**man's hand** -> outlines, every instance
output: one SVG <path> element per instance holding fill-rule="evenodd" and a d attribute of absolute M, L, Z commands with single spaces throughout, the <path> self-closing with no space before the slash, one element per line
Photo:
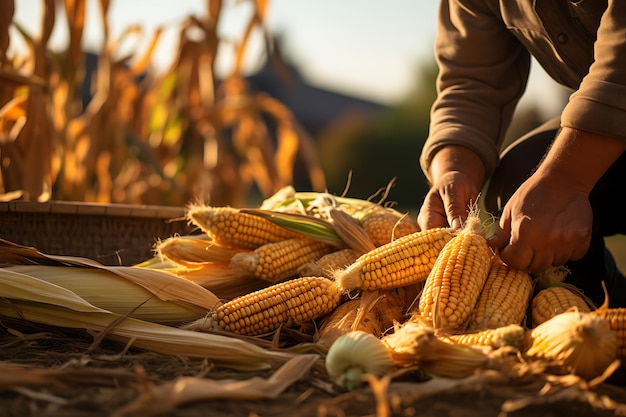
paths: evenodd
<path fill-rule="evenodd" d="M 512 267 L 533 272 L 541 272 L 553 265 L 564 265 L 567 261 L 581 259 L 587 251 L 591 240 L 592 212 L 587 192 L 571 188 L 570 184 L 556 179 L 535 174 L 522 185 L 506 204 L 497 229 L 490 239 L 490 244 L 499 250 L 501 259 Z"/>
<path fill-rule="evenodd" d="M 438 151 L 435 155 L 431 164 L 430 171 L 431 187 L 423 203 L 418 216 L 418 223 L 421 230 L 425 230 L 438 227 L 460 227 L 467 217 L 470 204 L 475 204 L 485 176 L 485 169 L 483 163 L 476 154 L 467 148 L 459 146 L 447 146 Z"/>
<path fill-rule="evenodd" d="M 626 149 L 626 141 L 620 139 L 564 127 L 559 133 L 545 158 L 533 175 L 523 183 L 506 204 L 497 229 L 490 239 L 491 246 L 499 250 L 502 260 L 510 266 L 520 269 L 527 269 L 533 272 L 540 272 L 552 265 L 562 265 L 571 260 L 578 260 L 584 256 L 590 244 L 592 227 L 592 211 L 588 196 L 600 178 Z"/>

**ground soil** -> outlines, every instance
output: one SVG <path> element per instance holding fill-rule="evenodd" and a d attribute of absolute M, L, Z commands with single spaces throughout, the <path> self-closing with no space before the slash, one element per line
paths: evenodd
<path fill-rule="evenodd" d="M 447 380 L 437 389 L 424 389 L 439 381 L 425 378 L 419 371 L 406 373 L 394 379 L 379 402 L 369 386 L 347 393 L 333 385 L 323 373 L 314 368 L 307 376 L 289 387 L 277 399 L 259 400 L 222 400 L 200 401 L 184 404 L 162 415 L 177 417 L 223 416 L 244 417 L 329 417 L 370 416 L 496 417 L 605 416 L 626 415 L 626 390 L 618 373 L 609 381 L 590 389 L 575 383 L 568 384 L 540 377 L 520 379 L 511 384 L 503 383 L 501 378 L 468 379 L 453 387 Z M 215 367 L 205 361 L 188 359 L 129 349 L 116 343 L 105 341 L 92 347 L 93 338 L 85 333 L 68 332 L 52 329 L 36 329 L 20 334 L 8 330 L 13 326 L 0 325 L 0 364 L 35 369 L 62 371 L 58 381 L 36 386 L 0 386 L 0 417 L 109 417 L 135 399 L 146 387 L 158 385 L 181 376 L 198 376 L 216 379 L 247 379 L 253 376 L 268 377 L 273 371 L 245 372 Z"/>

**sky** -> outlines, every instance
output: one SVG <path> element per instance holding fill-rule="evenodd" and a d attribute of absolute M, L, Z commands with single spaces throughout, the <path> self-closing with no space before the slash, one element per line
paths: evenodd
<path fill-rule="evenodd" d="M 434 0 L 270 0 L 266 24 L 269 32 L 281 36 L 284 53 L 292 59 L 305 78 L 314 85 L 386 104 L 392 104 L 401 99 L 414 84 L 419 66 L 426 60 L 432 61 L 438 1 Z M 176 49 L 176 26 L 190 14 L 204 15 L 206 0 L 112 0 L 110 14 L 112 36 L 119 35 L 123 29 L 131 25 L 141 25 L 146 33 L 142 41 L 128 42 L 127 48 L 144 48 L 153 32 L 161 24 L 166 28 L 153 62 L 157 69 L 167 67 Z M 556 106 L 560 99 L 556 85 L 534 62 L 529 88 L 520 106 L 537 105 L 548 113 L 556 113 Z M 239 39 L 250 12 L 247 1 L 225 0 L 226 9 L 219 30 L 227 38 Z M 32 33 L 38 33 L 40 0 L 17 0 L 15 20 Z M 84 45 L 89 48 L 100 49 L 102 41 L 97 0 L 88 0 L 88 15 Z M 258 36 L 251 46 L 246 60 L 248 71 L 253 71 L 262 61 L 262 42 Z M 54 31 L 51 43 L 52 49 L 63 47 L 66 37 L 61 29 Z M 232 64 L 232 55 L 225 54 L 218 59 L 219 69 L 227 72 Z"/>

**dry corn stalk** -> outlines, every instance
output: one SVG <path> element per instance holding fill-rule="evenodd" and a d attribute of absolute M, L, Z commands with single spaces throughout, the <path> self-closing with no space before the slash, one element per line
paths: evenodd
<path fill-rule="evenodd" d="M 528 272 L 511 268 L 502 261 L 496 253 L 492 260 L 487 278 L 470 318 L 468 330 L 480 330 L 492 328 L 498 328 L 509 325 L 518 325 L 522 323 L 526 315 L 533 289 L 532 278 Z"/>
<path fill-rule="evenodd" d="M 492 253 L 484 236 L 484 228 L 479 217 L 475 215 L 470 215 L 463 229 L 447 243 L 440 253 L 424 285 L 424 289 L 419 302 L 419 311 L 421 315 L 431 320 L 435 328 L 452 332 L 457 331 L 463 331 L 466 327 L 473 311 L 488 275 L 491 262 Z"/>
<path fill-rule="evenodd" d="M 347 290 L 356 289 L 364 290 L 391 289 L 406 286 L 424 281 L 430 272 L 440 252 L 446 243 L 454 236 L 454 232 L 447 228 L 438 228 L 411 234 L 379 247 L 359 257 L 354 263 L 344 270 L 337 270 L 334 276 L 340 287 Z"/>
<path fill-rule="evenodd" d="M 326 278 L 320 277 L 302 277 L 279 283 L 243 296 L 234 299 L 217 307 L 205 318 L 197 320 L 184 328 L 194 330 L 219 329 L 243 335 L 260 335 L 272 332 L 282 327 L 300 325 L 328 314 L 338 306 L 341 298 L 341 292 L 334 282 Z"/>
<path fill-rule="evenodd" d="M 301 237 L 301 235 L 286 229 L 268 220 L 252 214 L 242 213 L 239 209 L 228 207 L 215 207 L 203 205 L 193 205 L 188 209 L 187 214 L 189 220 L 198 226 L 206 233 L 219 245 L 227 247 L 253 250 L 265 244 L 276 242 L 295 237 Z"/>
<path fill-rule="evenodd" d="M 531 305 L 532 315 L 532 327 L 535 327 L 557 315 L 569 310 L 577 310 L 583 312 L 588 312 L 594 310 L 593 303 L 584 296 L 581 291 L 569 284 L 552 284 L 552 286 L 545 288 L 540 291 L 533 297 Z"/>
<path fill-rule="evenodd" d="M 262 245 L 250 253 L 242 252 L 234 255 L 230 261 L 230 266 L 239 276 L 250 277 L 273 283 L 278 282 L 297 275 L 300 267 L 307 262 L 313 261 L 334 250 L 334 247 L 325 243 L 308 238 L 300 237 Z"/>

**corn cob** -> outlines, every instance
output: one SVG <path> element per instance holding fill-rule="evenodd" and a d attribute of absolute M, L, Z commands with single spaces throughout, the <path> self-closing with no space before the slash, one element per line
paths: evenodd
<path fill-rule="evenodd" d="M 510 346 L 519 350 L 523 349 L 525 330 L 523 327 L 517 324 L 511 324 L 497 328 L 492 328 L 460 334 L 450 335 L 445 338 L 451 342 L 457 344 L 473 346 L 487 346 L 496 349 L 506 346 Z"/>
<path fill-rule="evenodd" d="M 564 284 L 556 285 L 546 288 L 538 292 L 534 297 L 531 304 L 532 318 L 532 327 L 535 327 L 555 316 L 571 309 L 576 309 L 582 312 L 590 312 L 593 308 L 593 304 L 589 301 L 585 299 L 581 292 L 574 287 Z"/>
<path fill-rule="evenodd" d="M 336 308 L 340 302 L 341 292 L 334 282 L 326 278 L 320 277 L 302 277 L 270 286 L 255 292 L 237 298 L 216 307 L 210 314 L 208 319 L 201 319 L 190 325 L 188 329 L 216 328 L 243 335 L 260 335 L 274 331 L 283 326 L 299 325 L 327 314 Z"/>
<path fill-rule="evenodd" d="M 242 276 L 247 276 L 273 283 L 281 281 L 298 274 L 298 269 L 305 263 L 319 258 L 335 249 L 332 245 L 306 238 L 294 238 L 273 243 L 269 243 L 261 246 L 250 253 L 239 253 L 233 256 L 230 262 L 231 268 Z"/>
<path fill-rule="evenodd" d="M 528 272 L 511 268 L 502 261 L 499 256 L 495 255 L 492 260 L 486 281 L 469 321 L 468 330 L 480 330 L 492 328 L 498 328 L 512 324 L 519 325 L 524 320 L 533 289 L 532 278 Z"/>
<path fill-rule="evenodd" d="M 455 235 L 451 228 L 437 228 L 411 234 L 379 247 L 361 256 L 351 265 L 347 269 L 335 271 L 334 277 L 342 289 L 358 289 L 365 290 L 388 289 L 406 286 L 424 281 L 432 268 L 442 248 Z"/>
<path fill-rule="evenodd" d="M 419 311 L 421 315 L 431 320 L 435 329 L 444 329 L 450 331 L 461 331 L 465 329 L 488 275 L 491 262 L 492 253 L 483 234 L 484 230 L 479 218 L 473 214 L 468 219 L 463 229 L 445 245 L 435 263 L 425 283 L 423 292 L 419 302 Z"/>
<path fill-rule="evenodd" d="M 296 237 L 301 237 L 301 235 L 280 226 L 268 220 L 252 214 L 244 213 L 235 208 L 227 207 L 216 207 L 199 205 L 190 207 L 186 216 L 213 239 L 218 245 L 227 247 L 253 250 L 262 245 Z"/>
<path fill-rule="evenodd" d="M 193 267 L 197 267 L 199 263 L 212 262 L 229 262 L 233 255 L 241 251 L 241 249 L 236 249 L 223 247 L 203 236 L 194 236 L 179 236 L 171 237 L 157 243 L 156 250 L 159 255 L 179 265 Z"/>
<path fill-rule="evenodd" d="M 330 278 L 332 278 L 333 271 L 346 268 L 354 262 L 355 262 L 358 257 L 356 253 L 353 249 L 348 248 L 346 249 L 340 249 L 324 255 L 320 258 L 316 260 L 308 262 L 301 266 L 298 271 L 301 276 L 324 276 Z"/>
<path fill-rule="evenodd" d="M 609 365 L 617 358 L 618 344 L 615 332 L 611 330 L 609 323 L 600 317 L 587 312 L 575 311 L 566 311 L 542 323 L 530 331 L 528 343 L 529 347 L 524 354 L 534 360 L 543 360 L 549 365 L 551 371 L 573 373 L 587 379 L 591 379 L 602 374 Z"/>
<path fill-rule="evenodd" d="M 419 228 L 416 221 L 411 217 L 400 213 L 394 210 L 381 207 L 369 211 L 360 218 L 361 225 L 376 247 L 381 246 L 394 240 L 412 233 L 418 232 Z"/>
<path fill-rule="evenodd" d="M 626 308 L 614 308 L 602 307 L 590 313 L 593 316 L 597 316 L 608 322 L 611 329 L 615 334 L 616 336 L 618 347 L 618 353 L 617 351 L 618 358 L 622 360 L 626 358 Z"/>

